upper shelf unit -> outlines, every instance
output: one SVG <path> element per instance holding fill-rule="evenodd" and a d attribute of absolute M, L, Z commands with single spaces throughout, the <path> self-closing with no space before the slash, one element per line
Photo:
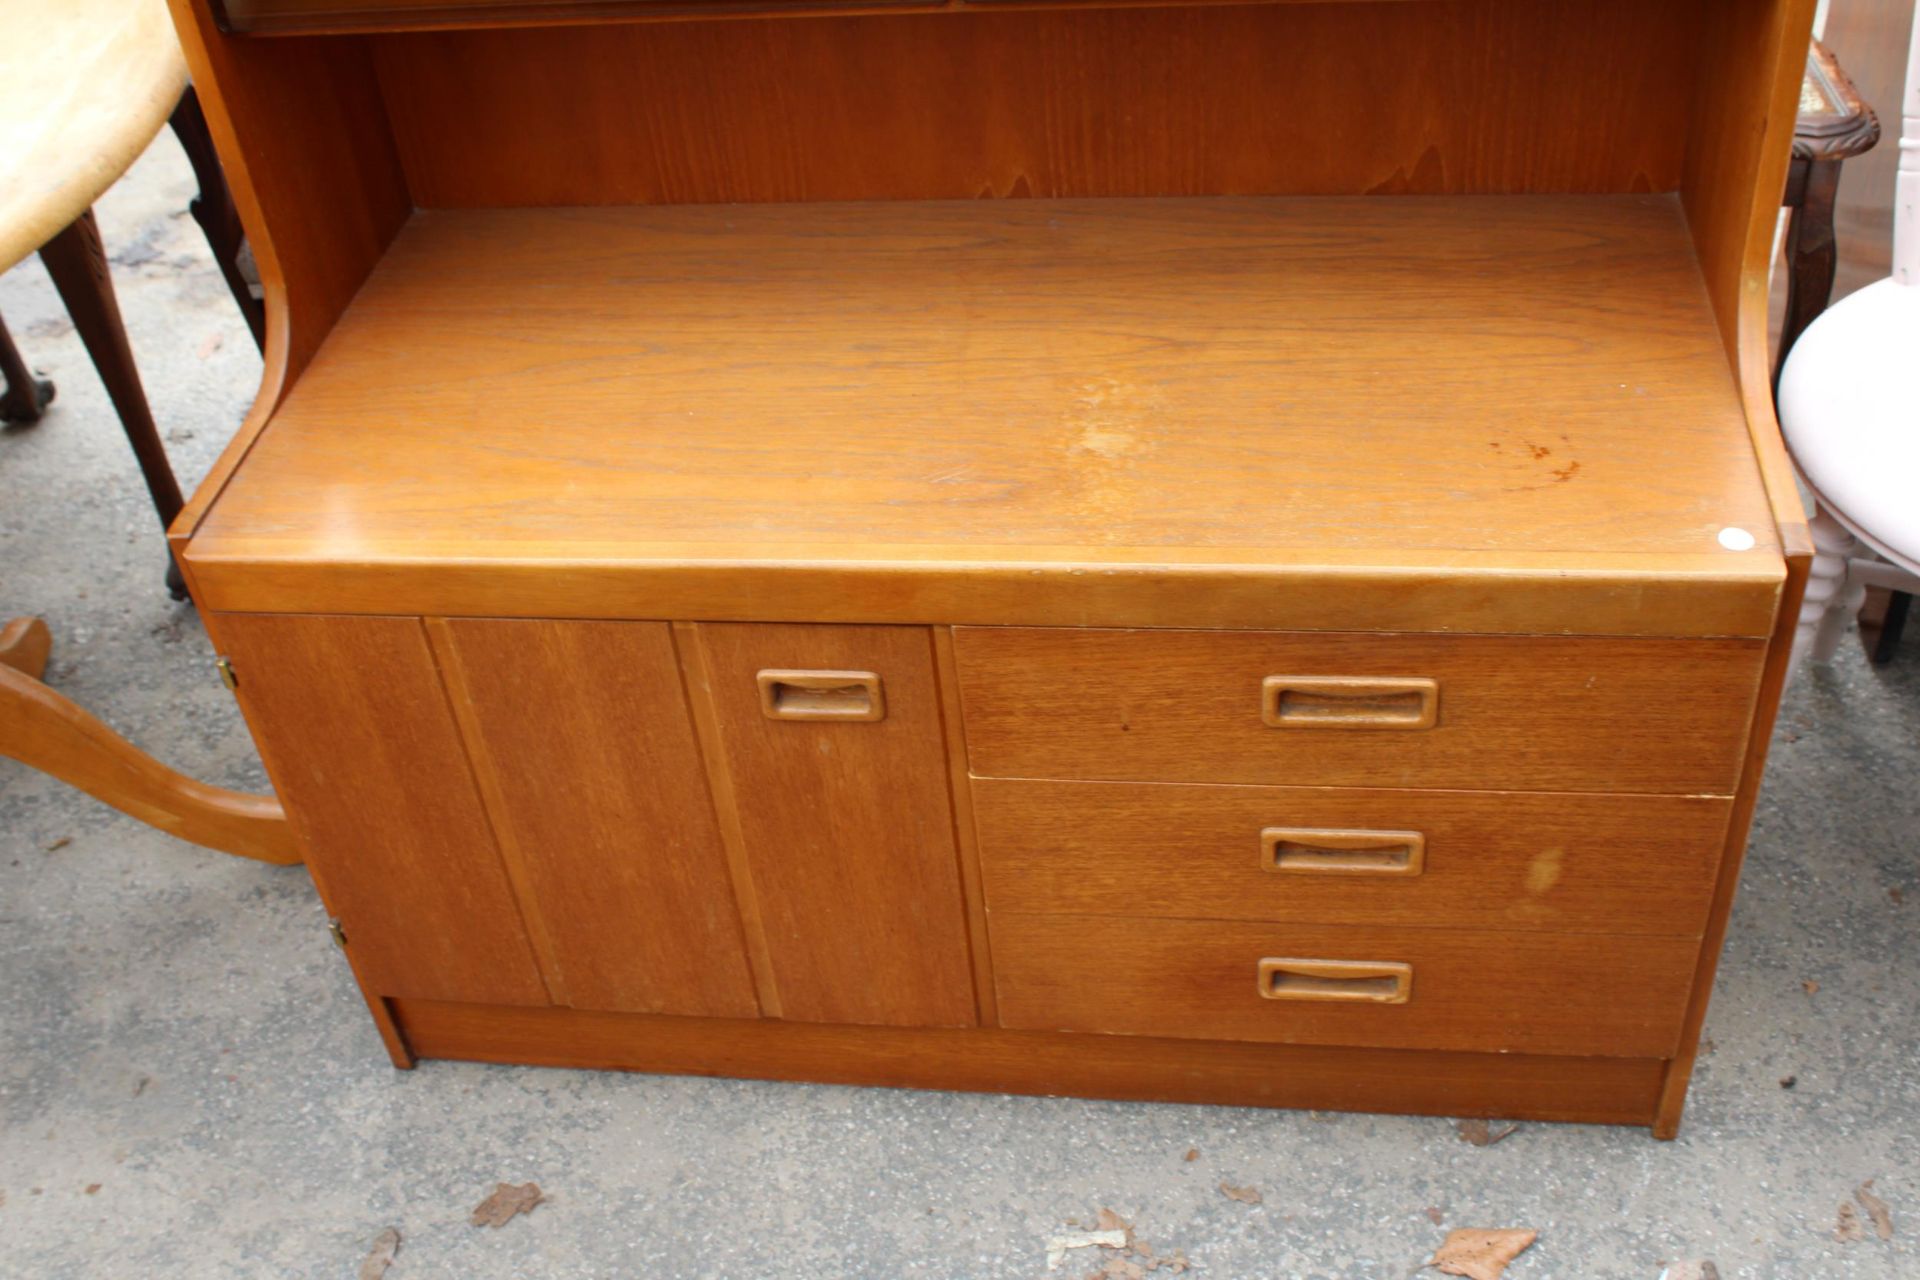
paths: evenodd
<path fill-rule="evenodd" d="M 1199 5 L 1327 2 L 1323 0 L 212 0 L 222 26 L 232 32 L 263 34 L 336 34 L 627 21 L 665 21 L 729 17 L 838 16 L 866 13 L 922 13 L 948 11 L 1070 8 L 1177 7 Z M 1339 0 L 1343 2 L 1383 3 L 1387 0 Z"/>

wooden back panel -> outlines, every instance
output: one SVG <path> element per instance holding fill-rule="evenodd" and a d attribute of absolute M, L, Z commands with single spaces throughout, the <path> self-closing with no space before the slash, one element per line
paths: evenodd
<path fill-rule="evenodd" d="M 1682 177 L 1700 6 L 1657 0 L 1424 0 L 1408 3 L 1016 11 L 452 31 L 370 37 L 388 112 L 415 200 L 424 207 L 1154 195 L 1674 191 Z"/>
<path fill-rule="evenodd" d="M 925 12 L 987 8 L 1107 7 L 1271 3 L 1323 3 L 1327 0 L 211 0 L 226 29 L 278 35 L 452 29 L 481 25 L 493 27 L 694 20 L 740 17 L 804 17 L 876 12 Z M 1398 0 L 1342 0 L 1346 2 L 1402 2 Z"/>

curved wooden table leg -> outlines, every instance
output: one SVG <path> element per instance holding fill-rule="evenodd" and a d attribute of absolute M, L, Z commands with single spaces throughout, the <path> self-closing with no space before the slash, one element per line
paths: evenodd
<path fill-rule="evenodd" d="M 51 644 L 44 622 L 24 617 L 0 627 L 0 754 L 41 770 L 146 823 L 183 840 L 228 853 L 281 865 L 297 865 L 303 860 L 281 804 L 276 799 L 215 788 L 174 771 L 132 745 L 91 714 L 39 681 Z"/>
<path fill-rule="evenodd" d="M 19 426 L 29 425 L 40 420 L 56 394 L 52 381 L 36 377 L 16 348 L 4 324 L 0 321 L 0 380 L 5 382 L 4 391 L 0 391 L 0 421 Z"/>
<path fill-rule="evenodd" d="M 45 621 L 34 617 L 20 617 L 0 626 L 0 663 L 37 680 L 43 674 L 50 655 L 51 635 Z"/>

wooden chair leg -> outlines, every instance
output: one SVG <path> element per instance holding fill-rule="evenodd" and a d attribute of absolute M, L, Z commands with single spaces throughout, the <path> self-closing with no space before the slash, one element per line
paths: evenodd
<path fill-rule="evenodd" d="M 204 233 L 215 260 L 258 347 L 264 347 L 265 325 L 264 305 L 241 266 L 241 256 L 247 240 L 195 89 L 189 84 L 171 118 L 170 124 L 194 171 L 200 194 L 190 205 L 191 214 Z"/>
<path fill-rule="evenodd" d="M 1849 530 L 1816 502 L 1811 513 L 1809 528 L 1815 548 L 1799 616 L 1791 659 L 1796 667 L 1805 662 L 1827 663 L 1832 659 L 1848 620 L 1857 612 L 1865 591 L 1864 585 L 1850 579 L 1850 560 L 1861 548 Z"/>
<path fill-rule="evenodd" d="M 184 776 L 141 751 L 77 705 L 40 681 L 50 648 L 49 632 L 41 620 L 21 617 L 0 628 L 0 754 L 45 772 L 144 822 L 178 838 L 224 852 L 280 865 L 298 865 L 303 859 L 283 810 L 277 799 L 216 788 Z"/>
<path fill-rule="evenodd" d="M 1913 596 L 1907 592 L 1893 591 L 1890 595 L 1882 622 L 1874 644 L 1868 655 L 1870 662 L 1876 665 L 1883 665 L 1891 662 L 1898 652 L 1909 615 Z"/>
<path fill-rule="evenodd" d="M 38 421 L 56 396 L 53 382 L 35 377 L 15 346 L 4 324 L 0 320 L 0 378 L 4 378 L 5 386 L 4 393 L 0 393 L 0 421 L 17 425 L 27 425 Z"/>
<path fill-rule="evenodd" d="M 169 525 L 184 505 L 182 496 L 148 405 L 127 338 L 111 282 L 106 255 L 92 210 L 88 210 L 41 248 L 40 255 L 107 390 L 138 461 L 163 528 Z M 170 558 L 166 583 L 176 599 L 186 599 L 185 582 Z"/>

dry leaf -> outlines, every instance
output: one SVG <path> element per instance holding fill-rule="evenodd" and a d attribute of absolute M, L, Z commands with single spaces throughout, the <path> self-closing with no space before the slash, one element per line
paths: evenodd
<path fill-rule="evenodd" d="M 473 1210 L 470 1220 L 473 1226 L 489 1226 L 498 1228 L 517 1215 L 530 1212 L 545 1199 L 537 1184 L 530 1182 L 519 1186 L 503 1183 L 497 1184 L 495 1191 Z"/>
<path fill-rule="evenodd" d="M 1495 1130 L 1487 1119 L 1480 1118 L 1459 1120 L 1456 1126 L 1460 1137 L 1465 1141 L 1478 1147 L 1492 1146 L 1517 1131 L 1518 1124 L 1508 1123 Z"/>
<path fill-rule="evenodd" d="M 1888 1204 L 1872 1193 L 1873 1180 L 1869 1179 L 1856 1189 L 1855 1196 L 1862 1208 L 1866 1210 L 1880 1240 L 1891 1240 L 1894 1234 Z"/>
<path fill-rule="evenodd" d="M 1200 1154 L 1196 1148 L 1191 1148 L 1185 1153 L 1184 1160 L 1187 1162 L 1193 1162 L 1197 1160 Z"/>
<path fill-rule="evenodd" d="M 1659 1280 L 1721 1280 L 1716 1264 L 1709 1260 L 1675 1262 L 1663 1272 Z"/>
<path fill-rule="evenodd" d="M 1052 1271 L 1064 1265 L 1068 1250 L 1096 1247 L 1112 1254 L 1132 1253 L 1133 1257 L 1105 1257 L 1098 1270 L 1088 1274 L 1083 1280 L 1146 1280 L 1150 1273 L 1164 1268 L 1176 1274 L 1186 1272 L 1190 1263 L 1183 1252 L 1164 1257 L 1157 1256 L 1150 1244 L 1138 1238 L 1132 1223 L 1112 1210 L 1102 1207 L 1096 1215 L 1097 1230 L 1085 1230 L 1080 1222 L 1069 1220 L 1068 1226 L 1084 1229 L 1052 1238 L 1047 1243 L 1047 1270 Z"/>
<path fill-rule="evenodd" d="M 71 837 L 62 836 L 53 841 L 44 847 L 46 852 L 54 852 L 66 847 L 72 843 Z"/>
<path fill-rule="evenodd" d="M 1117 1229 L 1091 1232 L 1071 1232 L 1050 1238 L 1046 1245 L 1046 1268 L 1050 1271 L 1059 1269 L 1065 1263 L 1067 1251 L 1095 1247 L 1119 1249 L 1126 1247 L 1126 1232 Z"/>
<path fill-rule="evenodd" d="M 1888 890 L 1889 897 L 1893 904 L 1898 905 L 1902 904 L 1904 896 L 1902 889 L 1895 887 Z"/>
<path fill-rule="evenodd" d="M 1425 1211 L 1427 1216 L 1434 1225 L 1441 1225 L 1444 1221 L 1444 1215 L 1441 1209 L 1436 1206 L 1430 1206 Z"/>
<path fill-rule="evenodd" d="M 84 1194 L 91 1196 L 99 1193 L 102 1188 L 102 1184 L 98 1183 L 88 1184 L 84 1189 Z"/>
<path fill-rule="evenodd" d="M 1250 1186 L 1242 1187 L 1222 1182 L 1219 1186 L 1220 1191 L 1230 1199 L 1246 1204 L 1255 1205 L 1263 1203 L 1263 1196 L 1258 1189 Z"/>
<path fill-rule="evenodd" d="M 1446 1274 L 1467 1277 L 1471 1280 L 1498 1280 L 1510 1263 L 1535 1242 L 1538 1233 L 1529 1229 L 1459 1229 L 1451 1232 L 1427 1264 Z"/>
<path fill-rule="evenodd" d="M 1817 993 L 1820 989 L 1820 982 L 1810 979 L 1803 981 L 1802 986 L 1806 993 L 1810 996 Z"/>
<path fill-rule="evenodd" d="M 1864 1230 L 1854 1206 L 1849 1203 L 1842 1203 L 1839 1208 L 1836 1227 L 1832 1236 L 1836 1241 L 1847 1243 L 1858 1241 L 1864 1238 Z"/>
<path fill-rule="evenodd" d="M 401 1241 L 401 1236 L 397 1229 L 389 1227 L 383 1231 L 373 1240 L 371 1250 L 361 1264 L 358 1274 L 358 1280 L 382 1280 L 397 1256 Z"/>

